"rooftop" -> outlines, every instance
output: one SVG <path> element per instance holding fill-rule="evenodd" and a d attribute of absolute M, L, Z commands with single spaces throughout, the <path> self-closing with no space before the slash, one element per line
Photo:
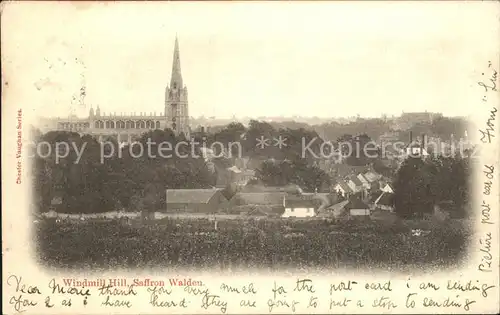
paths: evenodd
<path fill-rule="evenodd" d="M 340 181 L 339 179 L 336 185 L 340 186 L 341 189 L 346 193 L 350 193 L 354 192 L 352 190 L 347 184 L 344 180 L 340 179 Z"/>
<path fill-rule="evenodd" d="M 350 175 L 349 177 L 348 175 L 348 179 L 353 182 L 356 186 L 360 186 L 364 185 L 362 183 L 356 175 Z"/>
<path fill-rule="evenodd" d="M 285 208 L 315 208 L 316 206 L 317 201 L 316 201 L 311 197 L 313 196 L 309 196 L 305 195 L 307 196 L 286 196 L 285 199 Z"/>
<path fill-rule="evenodd" d="M 204 204 L 208 203 L 213 196 L 221 192 L 219 189 L 168 189 L 166 192 L 166 204 L 179 203 L 191 203 Z"/>

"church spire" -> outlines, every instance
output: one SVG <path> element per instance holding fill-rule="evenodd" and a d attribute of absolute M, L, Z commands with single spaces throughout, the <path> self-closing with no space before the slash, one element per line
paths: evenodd
<path fill-rule="evenodd" d="M 173 61 L 171 79 L 170 87 L 175 89 L 176 88 L 180 89 L 183 88 L 183 83 L 181 71 L 180 60 L 179 47 L 177 35 L 176 34 L 174 49 Z"/>

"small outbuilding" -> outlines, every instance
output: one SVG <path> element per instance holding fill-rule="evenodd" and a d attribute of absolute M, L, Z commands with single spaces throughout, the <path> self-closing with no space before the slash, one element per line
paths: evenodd
<path fill-rule="evenodd" d="M 166 192 L 166 208 L 167 212 L 180 212 L 203 213 L 213 213 L 218 211 L 227 207 L 228 201 L 219 189 L 168 189 Z"/>

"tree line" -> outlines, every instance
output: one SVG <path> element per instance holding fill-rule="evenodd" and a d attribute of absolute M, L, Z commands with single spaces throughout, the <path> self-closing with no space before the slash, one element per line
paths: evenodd
<path fill-rule="evenodd" d="M 235 164 L 236 158 L 240 156 L 257 161 L 255 168 L 257 178 L 250 183 L 270 186 L 297 185 L 307 192 L 328 192 L 334 180 L 318 166 L 315 156 L 328 155 L 330 146 L 321 147 L 324 141 L 315 130 L 302 128 L 294 129 L 284 127 L 276 128 L 270 123 L 252 120 L 247 127 L 239 123 L 231 123 L 214 133 L 206 132 L 193 133 L 194 140 L 209 146 L 216 142 L 224 144 L 236 143 L 240 146 L 224 147 L 226 155 L 220 155 L 222 149 L 219 145 L 213 148 L 220 157 L 208 161 L 204 159 L 200 146 L 195 146 L 192 156 L 190 146 L 179 146 L 181 157 L 173 154 L 167 158 L 146 155 L 132 156 L 128 146 L 120 147 L 114 138 L 105 139 L 114 143 L 114 152 L 104 152 L 108 157 L 101 163 L 101 144 L 94 137 L 66 131 L 53 131 L 43 134 L 34 129 L 32 137 L 36 143 L 43 142 L 49 143 L 54 150 L 56 142 L 64 142 L 79 148 L 86 147 L 79 161 L 76 151 L 70 150 L 69 155 L 57 163 L 54 152 L 46 158 L 35 155 L 33 166 L 33 185 L 36 207 L 41 211 L 46 211 L 54 204 L 54 197 L 67 213 L 104 212 L 114 210 L 162 209 L 165 204 L 165 189 L 176 189 L 213 188 L 217 183 L 217 178 L 229 167 Z M 404 216 L 414 212 L 420 213 L 429 212 L 433 204 L 451 199 L 461 209 L 465 209 L 468 198 L 468 179 L 470 175 L 470 161 L 465 158 L 455 158 L 433 157 L 425 161 L 418 159 L 407 159 L 399 169 L 391 169 L 381 163 L 380 157 L 368 157 L 362 152 L 353 151 L 343 162 L 350 165 L 373 165 L 377 172 L 390 176 L 396 174 L 395 186 L 396 190 L 395 206 L 398 212 Z M 181 141 L 188 141 L 182 134 L 177 136 L 169 129 L 145 132 L 138 140 L 145 148 L 149 143 L 152 152 L 158 152 L 158 145 L 164 141 L 174 146 Z M 352 135 L 344 132 L 340 134 L 331 148 L 342 151 L 338 144 L 350 142 L 353 148 L 361 147 L 372 140 L 366 133 Z M 228 185 L 223 192 L 230 199 L 236 191 L 233 185 Z M 303 156 L 303 144 L 312 142 L 310 149 L 313 154 Z M 259 146 L 260 137 L 268 140 L 267 145 Z M 281 136 L 285 144 L 279 147 L 276 141 Z"/>

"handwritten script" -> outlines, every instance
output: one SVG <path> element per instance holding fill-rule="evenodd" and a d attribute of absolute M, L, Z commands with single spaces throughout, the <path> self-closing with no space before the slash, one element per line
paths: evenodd
<path fill-rule="evenodd" d="M 360 309 L 364 312 L 401 311 L 427 308 L 437 312 L 441 309 L 451 309 L 458 312 L 466 312 L 474 310 L 474 306 L 482 304 L 497 291 L 492 291 L 496 286 L 492 283 L 470 280 L 458 279 L 436 282 L 413 280 L 366 281 L 362 279 L 350 279 L 343 281 L 330 281 L 324 278 L 320 279 L 308 278 L 282 279 L 263 283 L 225 281 L 211 285 L 205 280 L 202 285 L 180 285 L 166 281 L 163 286 L 137 286 L 133 285 L 115 286 L 104 284 L 98 287 L 73 287 L 66 285 L 63 280 L 52 279 L 45 284 L 40 286 L 27 282 L 23 277 L 16 275 L 9 275 L 6 282 L 10 295 L 8 299 L 11 309 L 18 313 L 35 312 L 41 308 L 54 310 L 70 308 L 79 312 L 90 304 L 108 309 L 126 309 L 131 311 L 142 310 L 147 306 L 160 310 L 175 309 L 181 312 L 195 311 L 225 314 L 242 310 L 264 313 L 308 313 L 342 312 L 342 309 Z M 484 269 L 492 267 L 484 262 Z"/>
<path fill-rule="evenodd" d="M 498 93 L 497 86 L 497 76 L 498 72 L 493 66 L 491 62 L 488 63 L 487 71 L 481 73 L 481 77 L 485 78 L 478 82 L 478 86 L 482 87 L 483 95 L 481 99 L 483 103 L 489 104 L 491 99 L 492 93 Z M 492 105 L 489 109 L 489 116 L 485 124 L 487 126 L 483 129 L 480 129 L 481 139 L 480 139 L 482 143 L 491 143 L 493 138 L 495 137 L 495 125 L 497 109 L 496 105 Z"/>

